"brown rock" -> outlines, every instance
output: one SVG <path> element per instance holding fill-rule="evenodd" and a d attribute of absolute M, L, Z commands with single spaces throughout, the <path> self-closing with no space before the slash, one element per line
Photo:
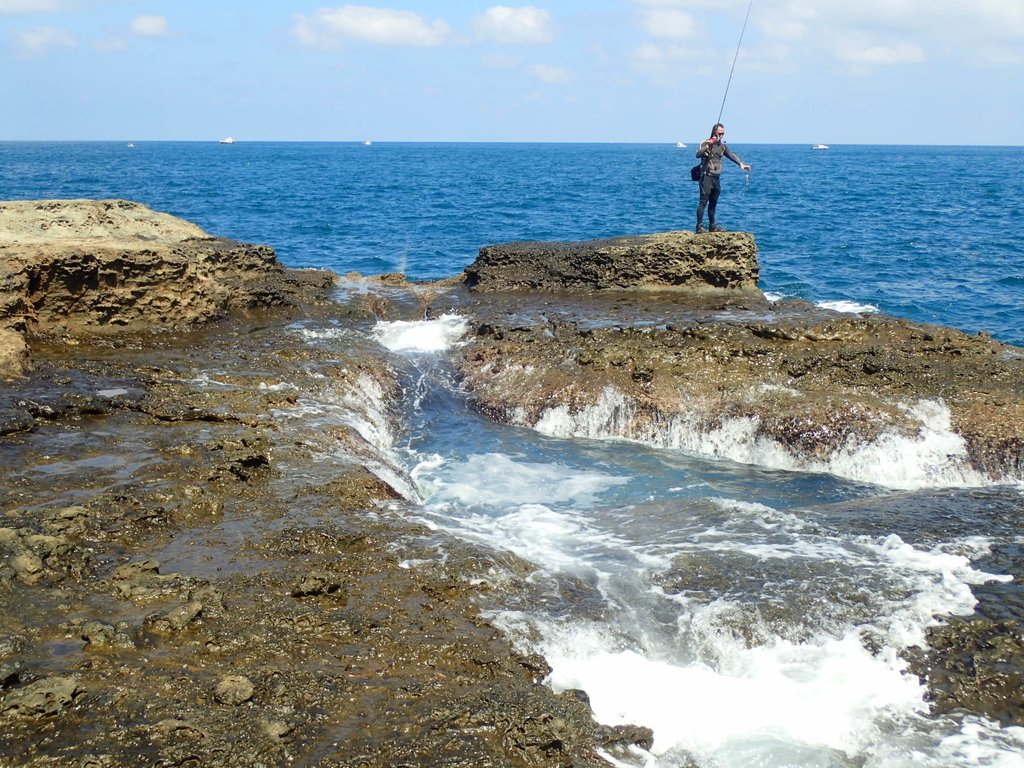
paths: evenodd
<path fill-rule="evenodd" d="M 756 245 L 752 234 L 740 232 L 703 234 L 681 231 L 576 242 L 519 242 L 483 247 L 473 264 L 465 270 L 466 284 L 474 291 L 525 290 L 574 293 L 645 290 L 671 290 L 706 291 L 710 289 L 732 289 L 755 290 L 759 273 Z"/>
<path fill-rule="evenodd" d="M 141 332 L 196 326 L 240 310 L 288 306 L 297 303 L 301 283 L 316 282 L 309 271 L 286 270 L 277 262 L 273 249 L 210 236 L 193 224 L 133 202 L 121 200 L 46 200 L 0 202 L 0 379 L 20 375 L 30 366 L 22 334 L 89 335 L 128 331 Z M 318 272 L 321 291 L 333 280 L 328 273 Z"/>
<path fill-rule="evenodd" d="M 254 695 L 255 687 L 249 679 L 240 675 L 230 675 L 220 680 L 217 685 L 214 694 L 217 701 L 224 704 L 236 706 L 249 701 Z"/>

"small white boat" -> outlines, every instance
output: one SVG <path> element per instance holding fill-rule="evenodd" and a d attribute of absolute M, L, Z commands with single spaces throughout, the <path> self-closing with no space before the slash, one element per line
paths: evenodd
<path fill-rule="evenodd" d="M 816 145 L 812 145 L 812 149 L 817 150 L 826 150 L 830 148 L 828 145 L 824 144 L 814 144 Z"/>
<path fill-rule="evenodd" d="M 129 143 L 125 146 L 127 146 L 127 148 L 134 148 L 137 146 L 133 143 Z"/>
<path fill-rule="evenodd" d="M 372 141 L 368 140 L 364 141 L 363 140 L 363 145 L 366 146 L 370 146 L 372 145 Z"/>
<path fill-rule="evenodd" d="M 232 137 L 230 136 L 220 140 L 219 144 L 232 144 L 236 143 L 236 140 Z"/>
<path fill-rule="evenodd" d="M 677 142 L 675 146 L 678 148 L 684 148 L 687 146 L 686 144 L 681 142 Z"/>

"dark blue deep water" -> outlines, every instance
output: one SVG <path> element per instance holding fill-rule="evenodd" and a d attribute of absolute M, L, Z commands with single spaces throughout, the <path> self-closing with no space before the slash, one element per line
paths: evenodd
<path fill-rule="evenodd" d="M 158 142 L 129 147 L 120 142 L 0 143 L 0 199 L 114 197 L 134 200 L 193 221 L 213 234 L 273 245 L 286 265 L 372 273 L 402 271 L 419 280 L 459 273 L 485 244 L 525 239 L 582 239 L 693 227 L 696 187 L 688 178 L 694 149 L 654 144 L 241 143 L 237 144 Z M 837 146 L 818 152 L 805 145 L 735 145 L 733 150 L 754 167 L 748 175 L 727 162 L 719 224 L 755 233 L 760 249 L 764 291 L 817 302 L 848 301 L 901 317 L 987 333 L 1008 342 L 1024 346 L 1024 147 Z"/>

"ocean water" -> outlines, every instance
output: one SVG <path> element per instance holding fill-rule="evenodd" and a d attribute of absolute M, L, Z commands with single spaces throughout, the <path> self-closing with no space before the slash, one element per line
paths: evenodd
<path fill-rule="evenodd" d="M 382 454 L 375 470 L 407 497 L 395 511 L 460 537 L 526 558 L 538 566 L 517 604 L 486 605 L 489 618 L 525 650 L 542 652 L 553 667 L 549 686 L 586 689 L 600 722 L 646 724 L 655 731 L 652 752 L 612 756 L 619 765 L 704 768 L 1024 766 L 1024 730 L 968 714 L 932 715 L 922 681 L 908 673 L 902 653 L 948 616 L 976 616 L 1024 622 L 1024 489 L 944 471 L 941 460 L 950 451 L 940 403 L 923 404 L 932 425 L 914 442 L 873 444 L 810 468 L 792 468 L 763 454 L 708 451 L 702 435 L 682 434 L 670 441 L 621 442 L 577 415 L 553 411 L 528 429 L 488 422 L 467 403 L 448 358 L 468 328 L 464 318 L 446 316 L 422 322 L 380 322 L 366 329 L 310 320 L 286 329 L 300 343 L 340 349 L 367 335 L 391 355 L 407 395 L 396 423 L 371 380 L 359 391 L 303 400 L 288 429 L 322 430 L 333 418 L 357 428 Z M 696 188 L 687 178 L 693 150 L 657 145 L 238 144 L 0 143 L 0 198 L 122 197 L 188 218 L 214 234 L 274 245 L 285 264 L 370 273 L 401 271 L 416 279 L 459 273 L 484 244 L 525 239 L 579 239 L 692 227 Z M 1023 148 L 742 146 L 734 149 L 755 168 L 749 175 L 728 167 L 718 217 L 727 227 L 756 233 L 765 291 L 851 311 L 875 311 L 977 331 L 1024 346 Z"/>
<path fill-rule="evenodd" d="M 0 142 L 0 199 L 115 197 L 135 200 L 195 222 L 213 234 L 273 245 L 285 264 L 373 274 L 399 270 L 418 280 L 460 273 L 482 245 L 517 240 L 571 240 L 689 228 L 695 224 L 696 185 L 688 179 L 694 149 L 652 144 L 237 143 L 60 143 Z M 987 334 L 1024 346 L 1024 147 L 835 146 L 822 152 L 805 145 L 729 145 L 754 168 L 748 175 L 727 162 L 718 216 L 721 226 L 755 233 L 760 250 L 763 290 L 780 296 L 868 309 Z"/>

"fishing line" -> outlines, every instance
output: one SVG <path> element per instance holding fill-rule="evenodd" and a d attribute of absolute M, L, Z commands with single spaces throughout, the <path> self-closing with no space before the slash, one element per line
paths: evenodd
<path fill-rule="evenodd" d="M 725 90 L 719 115 L 716 124 L 721 122 L 724 107 L 729 89 L 742 43 L 743 38 L 754 0 L 750 0 L 743 25 L 741 31 L 736 51 Z"/>

